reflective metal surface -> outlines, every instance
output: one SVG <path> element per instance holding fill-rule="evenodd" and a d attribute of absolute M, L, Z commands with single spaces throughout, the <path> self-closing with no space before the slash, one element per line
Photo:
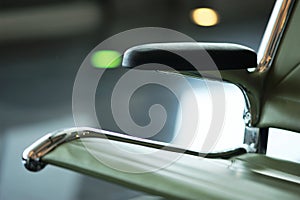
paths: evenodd
<path fill-rule="evenodd" d="M 24 150 L 22 158 L 24 165 L 28 170 L 33 171 L 38 171 L 44 168 L 47 164 L 42 161 L 42 157 L 53 150 L 60 145 L 80 138 L 99 138 L 111 140 L 133 144 L 158 149 L 174 152 L 187 154 L 201 157 L 210 158 L 224 158 L 224 159 L 239 155 L 246 153 L 246 148 L 238 148 L 222 152 L 210 153 L 202 153 L 177 147 L 171 144 L 150 140 L 134 137 L 103 130 L 85 127 L 77 127 L 54 132 L 53 134 L 48 134 L 38 140 Z"/>
<path fill-rule="evenodd" d="M 258 52 L 258 60 L 259 62 L 256 71 L 262 72 L 268 69 L 272 63 L 278 47 L 281 38 L 284 30 L 285 28 L 295 0 L 277 0 L 275 5 L 271 16 L 265 32 Z"/>
<path fill-rule="evenodd" d="M 243 117 L 245 124 L 246 127 L 251 127 L 252 125 L 251 107 L 251 104 L 246 91 L 244 87 L 241 85 L 236 85 L 241 91 L 243 95 L 245 102 L 245 106 L 243 114 Z"/>

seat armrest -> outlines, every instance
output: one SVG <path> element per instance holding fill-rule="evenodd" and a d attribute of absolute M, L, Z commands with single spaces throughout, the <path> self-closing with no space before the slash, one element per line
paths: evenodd
<path fill-rule="evenodd" d="M 155 63 L 166 65 L 178 71 L 212 70 L 216 70 L 215 66 L 220 70 L 244 69 L 256 67 L 257 65 L 257 55 L 255 51 L 247 47 L 241 45 L 228 43 L 212 43 L 190 42 L 183 42 L 179 43 L 158 43 L 139 45 L 128 49 L 124 54 L 122 65 L 123 67 L 134 68 L 144 64 Z M 197 66 L 193 66 L 190 60 L 196 60 Z M 147 69 L 159 69 L 159 66 L 153 65 L 153 68 L 149 67 Z"/>

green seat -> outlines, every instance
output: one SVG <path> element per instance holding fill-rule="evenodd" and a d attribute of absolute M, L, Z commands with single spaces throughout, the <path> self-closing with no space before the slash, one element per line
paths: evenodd
<path fill-rule="evenodd" d="M 112 136 L 108 138 L 93 133 L 90 138 L 78 136 L 75 127 L 73 131 L 75 135 L 71 140 L 62 137 L 53 137 L 47 136 L 35 143 L 24 152 L 23 157 L 26 167 L 32 170 L 42 169 L 47 164 L 51 164 L 110 181 L 132 188 L 173 199 L 286 199 L 300 199 L 300 164 L 268 157 L 257 153 L 248 153 L 240 155 L 231 154 L 228 159 L 222 159 L 202 158 L 206 156 L 188 155 L 194 152 L 188 153 L 175 148 L 156 149 L 162 144 L 142 142 L 138 140 Z M 288 21 L 279 21 L 277 25 L 281 26 L 275 30 L 280 30 L 286 25 L 285 32 L 279 34 L 280 44 L 274 43 L 271 49 L 271 55 L 267 54 L 255 72 L 248 72 L 244 67 L 220 70 L 223 79 L 238 85 L 243 88 L 251 106 L 249 109 L 250 119 L 247 125 L 252 127 L 263 128 L 276 127 L 300 132 L 299 122 L 300 118 L 300 97 L 299 93 L 300 77 L 299 65 L 300 61 L 299 49 L 300 45 L 300 2 L 296 0 L 292 10 L 293 0 L 284 0 L 280 10 L 282 16 L 290 16 Z M 197 76 L 193 71 L 187 71 L 182 74 Z M 209 70 L 206 73 L 213 77 L 213 71 Z M 122 151 L 115 151 L 116 147 L 122 149 Z"/>
<path fill-rule="evenodd" d="M 125 169 L 136 171 L 149 170 L 149 165 L 154 165 L 158 163 L 167 156 L 172 157 L 174 153 L 168 152 L 163 156 L 159 156 L 160 154 L 149 155 L 145 154 L 143 159 L 136 158 L 133 153 L 126 156 L 116 153 L 114 147 L 108 148 L 103 139 L 86 139 L 86 138 L 61 145 L 61 146 L 42 158 L 44 162 L 69 169 L 95 177 L 117 183 L 125 186 L 172 199 L 247 199 L 251 200 L 256 199 L 299 199 L 300 193 L 299 187 L 300 181 L 300 173 L 299 169 L 300 165 L 290 162 L 271 158 L 258 154 L 248 154 L 227 160 L 215 159 L 205 159 L 190 155 L 182 155 L 175 161 L 164 167 L 145 173 L 130 173 L 118 170 L 113 168 L 114 164 L 110 166 L 101 159 L 104 154 L 111 162 L 117 162 L 120 169 Z M 122 148 L 127 148 L 139 152 L 145 152 L 149 147 L 125 143 Z M 114 142 L 114 145 L 120 145 L 119 142 Z"/>

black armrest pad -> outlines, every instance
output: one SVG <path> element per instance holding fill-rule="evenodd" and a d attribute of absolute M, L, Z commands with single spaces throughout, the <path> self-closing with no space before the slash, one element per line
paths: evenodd
<path fill-rule="evenodd" d="M 187 43 L 183 42 L 181 43 L 157 43 L 141 45 L 130 48 L 126 51 L 123 57 L 122 66 L 132 68 L 142 65 L 142 64 L 155 63 L 166 65 L 178 71 L 182 71 L 207 70 L 216 69 L 212 66 L 208 66 L 213 62 L 207 62 L 207 52 L 213 61 L 220 70 L 233 69 L 243 69 L 257 67 L 257 55 L 254 50 L 244 46 L 235 44 L 225 43 L 207 43 L 189 42 Z M 185 55 L 190 55 L 187 57 L 195 59 L 198 66 L 194 66 L 187 60 Z"/>

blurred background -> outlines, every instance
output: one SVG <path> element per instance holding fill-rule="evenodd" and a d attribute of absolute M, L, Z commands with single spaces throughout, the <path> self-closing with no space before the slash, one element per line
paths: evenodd
<path fill-rule="evenodd" d="M 93 48 L 108 37 L 129 29 L 144 27 L 158 27 L 169 28 L 183 33 L 198 41 L 211 42 L 231 42 L 245 45 L 257 51 L 275 0 L 253 0 L 249 1 L 231 0 L 142 0 L 47 0 L 43 1 L 33 0 L 0 0 L 0 7 L 0 149 L 0 200 L 35 199 L 43 200 L 58 199 L 70 200 L 83 199 L 159 199 L 140 192 L 131 190 L 106 182 L 54 167 L 50 166 L 38 173 L 30 173 L 22 166 L 21 157 L 23 150 L 35 140 L 48 132 L 67 127 L 75 126 L 72 115 L 72 90 L 77 71 L 85 58 Z M 187 88 L 182 88 L 181 99 L 176 99 L 172 93 L 164 88 L 157 85 L 146 85 L 138 90 L 132 97 L 131 106 L 131 114 L 136 123 L 143 125 L 149 123 L 148 111 L 150 106 L 158 103 L 165 107 L 168 117 L 164 127 L 153 139 L 168 142 L 172 141 L 177 120 L 177 112 L 179 101 L 185 106 L 190 106 L 188 100 L 189 92 Z M 230 85 L 226 85 L 227 110 L 226 117 L 230 123 L 225 123 L 221 138 L 219 148 L 226 148 L 239 145 L 243 142 L 244 127 L 242 117 L 244 102 L 242 95 L 238 89 Z M 112 90 L 116 82 L 124 73 L 124 69 L 116 69 L 112 72 L 106 71 L 99 83 L 96 96 L 96 107 L 98 118 L 102 128 L 119 132 L 123 131 L 115 124 L 110 108 L 110 101 Z M 206 106 L 208 91 L 203 90 L 204 82 L 190 77 L 189 81 L 195 90 L 199 92 L 198 100 Z M 158 76 L 153 72 L 140 72 L 139 77 Z M 196 8 L 211 8 L 210 12 L 196 13 Z M 276 139 L 273 143 L 273 149 L 277 149 Z M 204 106 L 198 110 L 205 113 Z"/>

